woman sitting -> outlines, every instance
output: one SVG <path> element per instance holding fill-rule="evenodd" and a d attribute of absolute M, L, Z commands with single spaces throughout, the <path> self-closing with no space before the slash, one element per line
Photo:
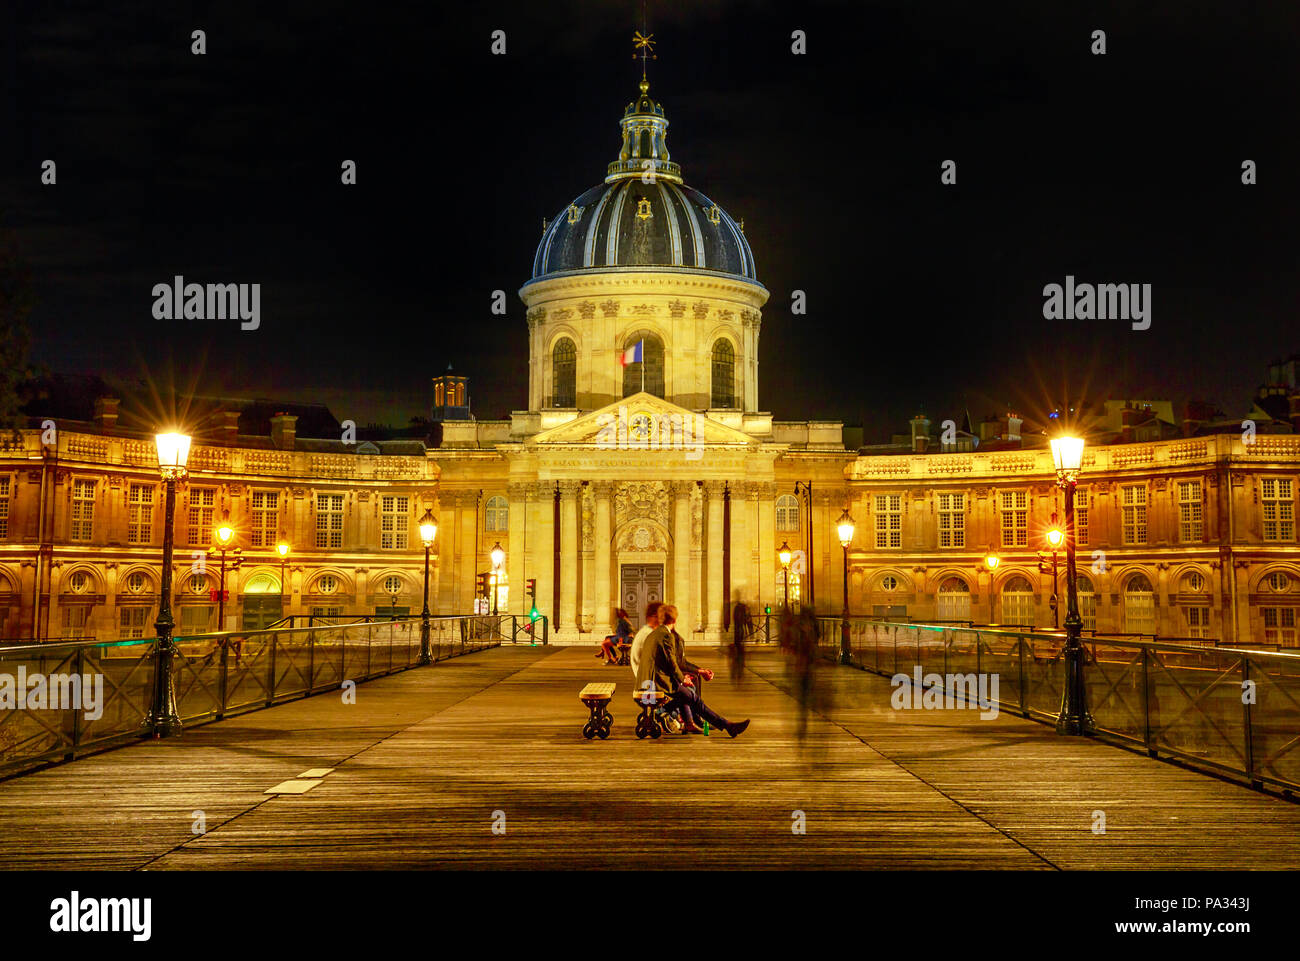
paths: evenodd
<path fill-rule="evenodd" d="M 595 656 L 605 658 L 606 665 L 611 666 L 617 665 L 619 659 L 617 649 L 621 645 L 628 645 L 634 632 L 626 611 L 621 608 L 615 608 L 616 633 L 605 638 L 601 645 L 601 650 Z"/>

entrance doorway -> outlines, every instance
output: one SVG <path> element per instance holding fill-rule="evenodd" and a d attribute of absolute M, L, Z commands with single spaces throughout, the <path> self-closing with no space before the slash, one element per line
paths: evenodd
<path fill-rule="evenodd" d="M 662 564 L 625 564 L 620 567 L 621 575 L 620 606 L 628 613 L 630 621 L 634 628 L 642 626 L 646 606 L 650 601 L 663 601 L 664 569 Z"/>

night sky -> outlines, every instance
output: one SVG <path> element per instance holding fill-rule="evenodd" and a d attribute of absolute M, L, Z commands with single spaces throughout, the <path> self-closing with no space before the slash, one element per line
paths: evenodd
<path fill-rule="evenodd" d="M 649 3 L 659 59 L 650 65 L 651 94 L 666 107 L 669 148 L 687 180 L 744 222 L 770 300 L 763 313 L 759 405 L 781 419 L 832 418 L 865 425 L 868 441 L 885 439 L 919 409 L 936 418 L 1011 406 L 1035 414 L 1064 396 L 1200 397 L 1242 414 L 1268 362 L 1296 351 L 1300 5 L 1221 2 L 1018 3 Z M 53 371 L 328 404 L 339 419 L 400 424 L 428 409 L 429 379 L 449 364 L 470 376 L 475 414 L 498 418 L 526 405 L 526 322 L 516 291 L 528 278 L 542 223 L 602 178 L 619 145 L 618 121 L 640 78 L 630 39 L 641 23 L 641 2 L 421 4 L 121 3 L 8 0 L 0 14 L 3 74 L 0 222 L 36 279 L 32 360 Z M 151 287 L 178 274 L 192 281 L 262 284 L 262 327 L 244 333 L 234 321 L 155 321 Z M 1134 332 L 1125 320 L 1045 322 L 1041 288 L 1070 274 L 1084 282 L 1153 284 L 1152 328 Z M 790 291 L 807 292 L 808 316 L 790 316 Z M 509 292 L 508 316 L 489 313 L 492 290 Z M 358 186 L 339 184 L 342 160 L 358 162 Z M 40 185 L 40 162 L 57 160 L 58 185 Z M 507 31 L 507 56 L 490 55 L 492 30 Z M 957 186 L 940 184 L 942 160 L 957 160 Z M 790 54 L 793 29 L 807 31 L 808 55 Z M 1091 55 L 1091 30 L 1106 30 L 1108 54 Z M 1257 161 L 1259 184 L 1242 186 L 1241 162 Z M 189 53 L 194 28 L 207 31 L 207 55 Z"/>

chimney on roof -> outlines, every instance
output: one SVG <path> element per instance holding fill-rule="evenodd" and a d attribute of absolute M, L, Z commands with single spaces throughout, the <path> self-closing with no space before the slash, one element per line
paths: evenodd
<path fill-rule="evenodd" d="M 1006 427 L 1004 438 L 1007 441 L 1017 442 L 1021 440 L 1021 426 L 1024 420 L 1016 413 L 1008 412 L 1006 416 Z"/>
<path fill-rule="evenodd" d="M 272 444 L 276 449 L 285 450 L 293 450 L 295 445 L 297 415 L 292 415 L 281 412 L 270 418 Z"/>
<path fill-rule="evenodd" d="M 115 428 L 118 418 L 118 409 L 121 399 L 113 397 L 101 397 L 94 400 L 94 423 L 103 430 L 110 431 Z"/>
<path fill-rule="evenodd" d="M 1129 443 L 1133 442 L 1134 428 L 1139 421 L 1140 412 L 1130 403 L 1126 403 L 1125 407 L 1121 410 L 1121 443 Z"/>
<path fill-rule="evenodd" d="M 926 453 L 928 448 L 930 420 L 922 414 L 918 414 L 911 419 L 911 448 L 914 453 Z"/>
<path fill-rule="evenodd" d="M 239 431 L 238 426 L 241 411 L 226 409 L 217 412 L 218 423 L 217 432 L 217 440 L 220 445 L 232 447 L 236 446 Z"/>

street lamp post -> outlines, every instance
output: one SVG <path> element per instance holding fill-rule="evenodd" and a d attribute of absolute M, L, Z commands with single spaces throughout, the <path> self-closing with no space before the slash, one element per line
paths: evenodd
<path fill-rule="evenodd" d="M 1062 435 L 1051 440 L 1051 447 L 1058 485 L 1064 492 L 1066 528 L 1065 537 L 1068 608 L 1065 623 L 1067 637 L 1064 658 L 1066 672 L 1061 709 L 1057 724 L 1057 733 L 1064 735 L 1085 735 L 1094 724 L 1087 710 L 1084 676 L 1084 652 L 1081 642 L 1082 621 L 1078 608 L 1077 589 L 1074 496 L 1084 448 L 1084 438 Z"/>
<path fill-rule="evenodd" d="M 165 518 L 160 586 L 160 609 L 155 625 L 158 638 L 155 655 L 155 675 L 152 707 L 146 725 L 156 737 L 180 735 L 182 727 L 176 707 L 172 678 L 172 661 L 175 651 L 173 640 L 174 621 L 171 608 L 172 576 L 176 482 L 186 475 L 186 467 L 191 441 L 191 436 L 175 432 L 155 435 L 160 474 L 165 484 Z"/>
<path fill-rule="evenodd" d="M 1057 551 L 1065 539 L 1065 535 L 1061 528 L 1055 525 L 1056 517 L 1053 513 L 1053 527 L 1046 532 L 1045 538 L 1049 546 L 1052 559 L 1051 571 L 1053 579 L 1053 588 L 1051 598 L 1051 604 L 1053 613 L 1054 629 L 1059 629 L 1058 567 L 1057 562 Z M 1045 572 L 1040 561 L 1040 573 Z"/>
<path fill-rule="evenodd" d="M 806 587 L 802 594 L 806 599 L 807 604 L 812 607 L 815 614 L 815 565 L 813 559 L 813 510 L 812 485 L 810 481 L 801 481 L 795 483 L 795 494 L 797 498 L 802 493 L 806 502 L 806 510 L 801 506 L 807 521 L 805 527 L 805 548 L 807 584 L 800 587 Z"/>
<path fill-rule="evenodd" d="M 855 532 L 855 524 L 846 507 L 837 523 L 837 530 L 843 551 L 843 607 L 841 625 L 841 642 L 840 663 L 848 665 L 851 661 L 849 606 L 849 565 L 847 551 Z"/>
<path fill-rule="evenodd" d="M 290 548 L 286 533 L 282 531 L 277 544 L 276 549 L 281 559 L 280 595 L 281 603 L 281 618 L 285 617 L 285 579 L 287 558 Z"/>
<path fill-rule="evenodd" d="M 785 596 L 784 610 L 788 615 L 790 602 L 789 591 L 789 582 L 790 566 L 792 558 L 792 552 L 787 541 L 783 541 L 783 543 L 779 549 L 778 556 L 783 569 L 783 576 Z"/>
<path fill-rule="evenodd" d="M 425 552 L 422 619 L 421 624 L 421 650 L 418 664 L 425 665 L 432 663 L 430 635 L 429 585 L 431 547 L 437 532 L 437 520 L 427 508 L 418 525 Z"/>
<path fill-rule="evenodd" d="M 225 632 L 224 613 L 225 591 L 224 585 L 226 552 L 233 539 L 234 531 L 230 521 L 229 510 L 223 510 L 222 519 L 215 531 L 216 540 L 220 551 L 220 568 L 218 593 L 217 597 L 218 605 L 218 618 L 217 628 L 218 632 Z M 222 643 L 223 649 L 226 644 Z"/>
<path fill-rule="evenodd" d="M 493 603 L 492 612 L 495 617 L 498 613 L 499 583 L 500 570 L 504 560 L 505 552 L 497 541 L 490 553 L 493 564 L 493 569 L 491 581 L 492 583 Z"/>

